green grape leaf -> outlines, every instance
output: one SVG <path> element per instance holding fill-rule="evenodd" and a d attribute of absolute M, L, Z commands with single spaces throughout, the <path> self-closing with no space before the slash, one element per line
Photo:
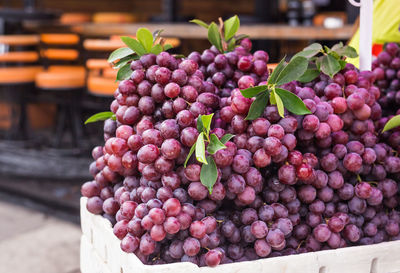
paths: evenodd
<path fill-rule="evenodd" d="M 122 47 L 115 50 L 109 55 L 108 62 L 110 62 L 111 63 L 117 61 L 115 60 L 119 60 L 132 54 L 135 53 L 131 48 L 126 47 Z"/>
<path fill-rule="evenodd" d="M 150 51 L 150 53 L 152 53 L 156 55 L 157 55 L 163 51 L 163 47 L 159 44 L 155 44 L 154 47 L 153 45 Z"/>
<path fill-rule="evenodd" d="M 132 73 L 132 70 L 130 68 L 130 63 L 126 63 L 126 64 L 119 68 L 118 72 L 117 73 L 117 81 L 121 81 L 126 79 L 130 77 Z"/>
<path fill-rule="evenodd" d="M 350 46 L 346 46 L 339 48 L 336 50 L 331 49 L 341 56 L 345 56 L 350 58 L 354 58 L 358 57 L 358 53 L 357 53 L 356 49 Z"/>
<path fill-rule="evenodd" d="M 277 78 L 285 66 L 285 60 L 286 56 L 284 56 L 276 67 L 271 74 L 268 79 L 268 84 L 275 84 Z"/>
<path fill-rule="evenodd" d="M 163 46 L 163 50 L 166 51 L 174 47 L 170 44 L 166 44 Z"/>
<path fill-rule="evenodd" d="M 253 120 L 261 116 L 263 113 L 268 102 L 269 98 L 269 93 L 268 91 L 264 91 L 258 94 L 257 94 L 256 98 L 252 103 L 249 110 L 248 114 L 245 119 L 248 120 Z"/>
<path fill-rule="evenodd" d="M 224 22 L 224 35 L 225 41 L 227 41 L 233 37 L 234 37 L 240 26 L 240 21 L 237 15 L 234 16 L 228 19 Z"/>
<path fill-rule="evenodd" d="M 222 137 L 221 137 L 220 141 L 224 144 L 225 144 L 236 135 L 230 134 L 226 134 Z"/>
<path fill-rule="evenodd" d="M 291 92 L 287 90 L 279 88 L 276 88 L 275 91 L 276 93 L 279 97 L 282 102 L 284 107 L 290 112 L 294 114 L 299 115 L 312 114 L 301 99 Z"/>
<path fill-rule="evenodd" d="M 268 86 L 266 85 L 262 85 L 260 86 L 250 87 L 246 89 L 242 90 L 240 90 L 241 94 L 246 98 L 251 98 L 257 96 L 259 93 L 264 91 L 267 90 Z"/>
<path fill-rule="evenodd" d="M 274 97 L 276 101 L 276 103 L 279 115 L 283 118 L 284 118 L 284 110 L 285 108 L 282 100 L 280 96 L 275 91 L 274 89 L 273 94 L 274 92 Z"/>
<path fill-rule="evenodd" d="M 305 48 L 301 51 L 294 55 L 293 58 L 297 56 L 301 56 L 306 58 L 310 58 L 316 55 L 321 52 L 322 48 L 322 46 L 321 45 L 317 43 L 313 43 Z"/>
<path fill-rule="evenodd" d="M 148 29 L 144 28 L 139 28 L 136 33 L 136 36 L 138 40 L 142 45 L 146 51 L 148 54 L 152 48 L 153 42 L 153 36 L 151 32 Z"/>
<path fill-rule="evenodd" d="M 397 115 L 395 116 L 388 121 L 385 125 L 382 131 L 382 133 L 397 127 L 400 126 L 400 115 Z"/>
<path fill-rule="evenodd" d="M 194 152 L 196 147 L 196 143 L 194 143 L 191 148 L 184 163 L 184 168 L 186 168 L 187 164 L 187 163 Z"/>
<path fill-rule="evenodd" d="M 321 51 L 317 50 L 304 50 L 302 51 L 301 51 L 295 54 L 293 57 L 301 56 L 306 58 L 308 59 L 315 56 L 316 55 Z"/>
<path fill-rule="evenodd" d="M 86 120 L 84 124 L 92 123 L 94 122 L 106 120 L 110 118 L 114 120 L 115 120 L 115 114 L 113 112 L 107 111 L 109 112 L 103 112 L 97 113 L 93 115 Z"/>
<path fill-rule="evenodd" d="M 123 66 L 129 62 L 130 61 L 134 59 L 133 57 L 138 55 L 130 55 L 128 56 L 127 56 L 123 58 L 119 59 L 119 61 L 114 64 L 113 67 L 118 69 L 119 68 Z"/>
<path fill-rule="evenodd" d="M 205 130 L 208 137 L 210 129 L 212 120 L 214 113 L 207 115 L 202 115 L 198 117 L 201 117 L 202 122 L 203 126 L 203 131 Z"/>
<path fill-rule="evenodd" d="M 339 63 L 341 68 L 340 70 L 344 69 L 347 63 L 345 60 L 338 60 Z"/>
<path fill-rule="evenodd" d="M 271 106 L 272 105 L 276 105 L 275 92 L 271 92 L 270 94 L 270 98 L 269 98 Z"/>
<path fill-rule="evenodd" d="M 140 56 L 144 55 L 147 53 L 145 49 L 142 45 L 142 44 L 137 41 L 136 39 L 126 36 L 122 36 L 121 39 L 126 45 Z"/>
<path fill-rule="evenodd" d="M 236 42 L 237 43 L 246 38 L 251 37 L 249 35 L 243 34 L 239 34 L 241 35 L 237 35 L 235 36 Z"/>
<path fill-rule="evenodd" d="M 196 159 L 200 162 L 204 164 L 208 164 L 206 160 L 205 151 L 204 135 L 203 131 L 202 133 L 200 133 L 197 139 L 196 143 L 196 147 L 195 151 Z"/>
<path fill-rule="evenodd" d="M 203 122 L 200 114 L 197 119 L 197 129 L 199 133 L 203 132 L 204 128 Z"/>
<path fill-rule="evenodd" d="M 213 21 L 209 26 L 208 31 L 208 40 L 221 52 L 223 52 L 222 46 L 221 39 L 218 27 L 217 26 Z"/>
<path fill-rule="evenodd" d="M 198 19 L 192 19 L 194 20 L 190 20 L 189 22 L 194 23 L 207 29 L 209 28 L 209 25 L 203 21 Z"/>
<path fill-rule="evenodd" d="M 341 68 L 340 64 L 338 60 L 332 56 L 328 54 L 328 55 L 323 56 L 321 59 L 320 67 L 321 71 L 332 78 L 333 76 L 341 70 Z"/>
<path fill-rule="evenodd" d="M 314 43 L 304 48 L 303 50 L 318 50 L 318 51 L 322 50 L 322 45 L 318 43 Z"/>
<path fill-rule="evenodd" d="M 340 42 L 336 44 L 331 48 L 332 51 L 336 51 L 337 50 L 344 47 L 344 46 L 343 42 Z"/>
<path fill-rule="evenodd" d="M 207 147 L 207 151 L 212 155 L 216 153 L 218 150 L 225 149 L 226 147 L 219 139 L 215 134 L 211 134 L 210 139 L 210 141 Z"/>
<path fill-rule="evenodd" d="M 320 71 L 317 69 L 307 69 L 305 73 L 300 77 L 298 79 L 299 82 L 306 83 L 310 82 L 316 78 L 320 75 Z"/>
<path fill-rule="evenodd" d="M 235 38 L 231 38 L 229 41 L 227 50 L 229 51 L 233 51 L 235 49 L 236 45 L 236 40 Z"/>
<path fill-rule="evenodd" d="M 285 66 L 279 74 L 276 80 L 276 85 L 281 85 L 292 81 L 297 79 L 304 74 L 308 66 L 308 60 L 304 57 L 299 56 L 292 58 L 290 62 Z"/>
<path fill-rule="evenodd" d="M 213 187 L 217 180 L 218 176 L 218 170 L 215 162 L 212 156 L 208 156 L 206 160 L 207 160 L 207 164 L 203 164 L 201 168 L 200 176 L 200 180 L 203 185 L 208 189 L 210 194 L 212 193 Z"/>

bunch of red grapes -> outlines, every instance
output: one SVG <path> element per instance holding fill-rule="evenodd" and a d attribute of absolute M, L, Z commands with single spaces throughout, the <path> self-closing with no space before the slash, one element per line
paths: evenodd
<path fill-rule="evenodd" d="M 398 44 L 394 43 L 388 43 L 383 50 L 374 61 L 372 66 L 374 75 L 376 79 L 375 85 L 380 88 L 383 94 L 379 101 L 384 111 L 384 115 L 377 126 L 378 129 L 382 129 L 389 119 L 396 115 L 400 114 L 399 108 L 400 104 L 400 48 Z M 396 129 L 392 131 L 383 133 L 381 139 L 386 142 L 394 149 L 398 152 L 400 151 L 400 132 Z"/>
<path fill-rule="evenodd" d="M 95 147 L 92 153 L 94 160 L 89 169 L 95 180 L 84 183 L 81 193 L 88 198 L 87 209 L 94 214 L 100 214 L 111 221 L 123 251 L 136 254 L 144 264 L 158 264 L 180 262 L 191 262 L 201 266 L 208 266 L 359 245 L 373 244 L 400 238 L 399 189 L 397 182 L 400 177 L 400 160 L 393 148 L 376 134 L 382 120 L 381 91 L 374 86 L 375 72 L 360 72 L 350 64 L 332 78 L 322 74 L 310 83 L 291 82 L 282 86 L 301 98 L 312 114 L 299 116 L 286 112 L 282 119 L 275 105 L 268 105 L 261 117 L 251 121 L 245 120 L 253 99 L 243 97 L 239 90 L 264 83 L 268 78 L 268 54 L 262 50 L 251 54 L 251 42 L 246 38 L 234 51 L 222 54 L 212 47 L 201 54 L 194 51 L 187 59 L 177 59 L 164 51 L 157 56 L 149 54 L 131 63 L 132 74 L 130 79 L 121 81 L 110 110 L 116 114 L 116 121 L 106 120 L 104 124 L 105 147 Z M 199 133 L 196 126 L 197 117 L 214 113 L 211 132 L 220 138 L 229 133 L 236 136 L 212 156 L 218 168 L 218 177 L 211 194 L 200 181 L 201 164 L 192 156 L 185 169 L 184 162 Z"/>

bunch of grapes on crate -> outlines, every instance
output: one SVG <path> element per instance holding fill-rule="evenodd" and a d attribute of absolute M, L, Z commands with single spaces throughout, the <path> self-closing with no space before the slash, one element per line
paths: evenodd
<path fill-rule="evenodd" d="M 314 43 L 286 62 L 284 57 L 272 72 L 268 70 L 269 53 L 262 51 L 251 52 L 252 43 L 245 35 L 236 35 L 240 20 L 235 16 L 223 22 L 207 24 L 199 20 L 193 21 L 206 29 L 212 46 L 201 53 L 193 52 L 187 57 L 171 55 L 158 32 L 151 34 L 147 29 L 139 29 L 135 38 L 121 37 L 127 46 L 112 53 L 109 60 L 119 69 L 118 76 L 120 82 L 109 112 L 98 113 L 87 121 L 104 120 L 104 146 L 95 147 L 92 153 L 94 160 L 89 169 L 95 180 L 83 183 L 82 194 L 87 197 L 87 210 L 102 215 L 112 223 L 114 233 L 121 241 L 121 250 L 136 254 L 144 264 L 159 264 L 189 261 L 200 266 L 208 266 L 359 245 L 373 244 L 398 239 L 400 222 L 398 186 L 400 175 L 400 159 L 394 146 L 386 140 L 391 131 L 381 134 L 385 119 L 380 103 L 388 100 L 389 92 L 383 92 L 377 69 L 362 72 L 345 61 L 347 57 L 357 57 L 354 48 L 338 44 L 330 48 Z"/>

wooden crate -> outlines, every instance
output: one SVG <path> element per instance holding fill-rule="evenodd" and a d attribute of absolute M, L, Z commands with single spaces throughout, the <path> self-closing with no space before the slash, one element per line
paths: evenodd
<path fill-rule="evenodd" d="M 144 265 L 135 255 L 123 252 L 120 248 L 120 240 L 114 236 L 110 222 L 99 215 L 93 215 L 86 210 L 86 198 L 81 198 L 81 224 L 83 233 L 81 241 L 81 273 L 88 273 L 190 273 L 250 273 L 365 273 L 400 273 L 400 241 L 386 242 L 374 245 L 366 246 L 349 247 L 335 250 L 328 250 L 288 256 L 262 259 L 251 261 L 221 265 L 213 268 L 207 267 L 199 267 L 189 262 L 160 265 Z"/>

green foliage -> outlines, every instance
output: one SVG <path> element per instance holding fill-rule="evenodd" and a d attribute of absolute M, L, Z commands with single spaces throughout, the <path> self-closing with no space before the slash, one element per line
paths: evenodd
<path fill-rule="evenodd" d="M 139 28 L 136 33 L 136 39 L 126 36 L 121 37 L 121 39 L 127 47 L 123 47 L 115 50 L 109 55 L 108 62 L 113 64 L 114 68 L 119 69 L 117 76 L 117 81 L 120 81 L 126 79 L 131 75 L 130 64 L 131 61 L 139 59 L 141 55 L 142 56 L 146 54 L 152 53 L 157 55 L 163 51 L 170 49 L 172 46 L 168 44 L 164 45 L 162 43 L 158 43 L 160 39 L 160 35 L 163 30 L 157 30 L 152 34 L 148 29 L 144 28 Z"/>
<path fill-rule="evenodd" d="M 108 62 L 112 62 L 111 63 L 128 56 L 134 53 L 135 52 L 131 49 L 127 47 L 123 47 L 115 50 L 111 53 L 108 59 Z"/>
<path fill-rule="evenodd" d="M 203 163 L 201 169 L 201 174 L 200 179 L 202 184 L 206 186 L 212 194 L 212 188 L 216 181 L 218 171 L 215 163 L 211 155 L 222 149 L 226 149 L 225 143 L 231 139 L 235 135 L 228 134 L 224 135 L 220 140 L 215 134 L 210 134 L 212 120 L 214 113 L 209 115 L 199 115 L 197 119 L 197 129 L 199 133 L 198 137 L 195 144 L 193 144 L 187 157 L 185 161 L 184 166 L 186 168 L 188 160 L 189 160 L 193 153 L 195 153 L 198 162 Z"/>
<path fill-rule="evenodd" d="M 240 26 L 240 21 L 237 15 L 234 16 L 228 19 L 224 22 L 224 29 L 225 27 L 224 36 L 225 40 L 227 41 L 232 38 L 234 37 Z"/>
<path fill-rule="evenodd" d="M 196 155 L 196 159 L 200 162 L 206 164 L 208 164 L 206 160 L 205 151 L 204 134 L 203 132 L 199 134 L 195 145 L 196 145 L 195 153 Z"/>
<path fill-rule="evenodd" d="M 302 76 L 307 69 L 308 65 L 308 61 L 305 57 L 297 56 L 293 58 L 292 58 L 290 62 L 284 67 L 282 69 L 276 79 L 276 82 L 270 82 L 274 84 L 280 85 L 296 80 L 301 76 Z"/>
<path fill-rule="evenodd" d="M 260 93 L 268 89 L 268 86 L 266 85 L 260 85 L 262 86 L 257 86 L 248 88 L 240 91 L 242 95 L 246 98 L 251 98 L 256 96 Z"/>
<path fill-rule="evenodd" d="M 218 28 L 218 26 L 213 22 L 209 25 L 208 30 L 208 39 L 211 43 L 213 45 L 221 52 L 223 52 L 221 37 Z"/>
<path fill-rule="evenodd" d="M 234 50 L 236 46 L 240 43 L 240 41 L 249 36 L 245 35 L 236 35 L 237 32 L 240 26 L 239 16 L 235 15 L 224 21 L 219 17 L 220 26 L 218 27 L 216 23 L 212 22 L 208 24 L 201 20 L 197 19 L 190 20 L 189 22 L 194 23 L 198 25 L 207 29 L 208 31 L 208 39 L 212 45 L 213 45 L 222 53 Z"/>
<path fill-rule="evenodd" d="M 285 108 L 290 112 L 294 114 L 299 115 L 311 114 L 311 113 L 302 100 L 297 96 L 293 93 L 284 89 L 279 88 L 275 88 L 275 96 L 279 97 L 281 100 Z"/>
<path fill-rule="evenodd" d="M 203 164 L 200 174 L 200 180 L 203 185 L 206 186 L 210 194 L 212 194 L 213 187 L 215 184 L 217 180 L 218 176 L 218 170 L 216 166 L 216 164 L 212 156 L 207 156 L 206 161 L 207 159 L 207 164 Z"/>
<path fill-rule="evenodd" d="M 388 121 L 385 125 L 382 131 L 382 133 L 395 128 L 400 126 L 400 115 L 397 115 L 395 116 Z"/>
<path fill-rule="evenodd" d="M 341 42 L 336 44 L 331 48 L 315 43 L 305 48 L 294 56 L 303 56 L 316 65 L 318 71 L 320 71 L 332 78 L 338 72 L 345 67 L 346 63 L 345 58 L 354 58 L 358 56 L 357 51 L 353 47 L 345 45 Z M 312 80 L 316 73 L 315 71 L 306 71 L 307 75 L 305 74 L 303 78 L 298 80 L 302 82 L 307 82 L 308 78 Z"/>
<path fill-rule="evenodd" d="M 117 75 L 117 81 L 121 81 L 126 79 L 129 78 L 132 73 L 132 70 L 130 68 L 130 63 L 126 63 L 121 67 L 119 69 Z"/>
<path fill-rule="evenodd" d="M 269 91 L 264 90 L 256 95 L 256 98 L 251 105 L 249 110 L 248 114 L 245 119 L 248 120 L 252 120 L 256 119 L 262 115 L 266 106 L 267 106 L 269 98 Z"/>
<path fill-rule="evenodd" d="M 224 144 L 225 144 L 236 135 L 230 134 L 226 134 L 222 137 L 221 137 L 220 141 Z"/>
<path fill-rule="evenodd" d="M 108 112 L 103 112 L 97 113 L 88 118 L 85 122 L 85 124 L 92 123 L 94 122 L 106 120 L 112 118 L 110 119 L 116 120 L 115 114 L 112 112 L 106 111 Z"/>
<path fill-rule="evenodd" d="M 285 64 L 284 57 L 280 62 L 270 76 L 266 85 L 253 87 L 241 90 L 242 95 L 247 98 L 256 97 L 250 107 L 246 120 L 254 120 L 262 115 L 269 101 L 272 106 L 276 103 L 279 114 L 283 117 L 285 108 L 292 113 L 300 115 L 309 114 L 310 112 L 306 107 L 300 98 L 299 98 L 294 94 L 286 90 L 276 87 L 281 85 L 301 78 L 306 72 L 308 65 L 308 61 L 305 57 L 299 56 L 294 56 L 288 64 Z"/>

